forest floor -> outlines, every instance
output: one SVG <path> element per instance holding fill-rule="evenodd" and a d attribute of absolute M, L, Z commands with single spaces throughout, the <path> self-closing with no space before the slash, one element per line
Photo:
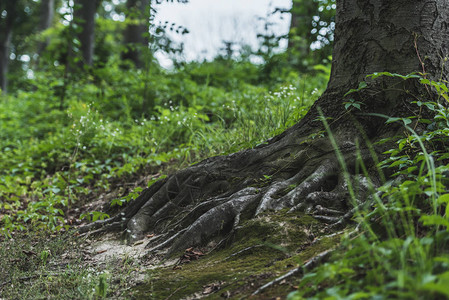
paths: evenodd
<path fill-rule="evenodd" d="M 228 154 L 254 147 L 288 128 L 301 119 L 324 89 L 328 80 L 330 68 L 328 64 L 312 74 L 298 74 L 296 69 L 269 76 L 260 70 L 260 66 L 244 61 L 238 63 L 220 59 L 214 62 L 194 63 L 183 66 L 179 72 L 168 71 L 154 65 L 150 75 L 110 65 L 98 70 L 102 86 L 97 86 L 89 76 L 68 82 L 63 102 L 52 87 L 60 84 L 61 73 L 36 72 L 33 82 L 24 81 L 24 89 L 2 96 L 0 103 L 0 216 L 1 223 L 0 250 L 0 299 L 86 299 L 109 298 L 129 299 L 140 298 L 169 299 L 211 297 L 245 298 L 263 284 L 295 268 L 327 247 L 316 238 L 323 235 L 321 223 L 300 214 L 292 214 L 285 220 L 274 214 L 267 213 L 242 224 L 227 237 L 227 243 L 215 241 L 201 249 L 190 249 L 164 260 L 161 254 L 149 253 L 145 246 L 155 233 L 149 232 L 145 239 L 129 246 L 122 245 L 120 233 L 97 236 L 80 236 L 76 231 L 78 225 L 117 214 L 122 206 L 138 196 L 139 192 L 161 177 L 212 156 Z M 154 107 L 143 115 L 140 88 L 151 79 L 150 92 L 155 95 Z M 282 285 L 282 291 L 270 293 L 274 296 L 284 296 L 294 289 L 294 282 Z"/>
<path fill-rule="evenodd" d="M 120 233 L 80 236 L 75 230 L 51 235 L 32 232 L 17 234 L 11 239 L 3 240 L 0 245 L 0 294 L 2 298 L 9 299 L 27 298 L 32 299 L 42 298 L 67 299 L 93 299 L 103 297 L 117 299 L 196 299 L 208 298 L 239 299 L 250 297 L 254 299 L 282 299 L 297 288 L 298 278 L 294 276 L 285 279 L 255 295 L 250 296 L 263 285 L 301 266 L 324 251 L 329 250 L 339 243 L 343 231 L 336 234 L 330 234 L 326 229 L 326 225 L 302 213 L 283 211 L 279 212 L 268 212 L 245 222 L 223 240 L 218 238 L 200 248 L 190 248 L 167 259 L 163 253 L 152 253 L 145 247 L 150 240 L 157 237 L 157 233 L 150 233 L 143 239 L 129 246 L 122 242 Z M 108 194 L 100 195 L 95 202 L 88 203 L 77 209 L 79 215 L 86 210 L 97 209 L 109 203 L 110 190 Z"/>
<path fill-rule="evenodd" d="M 151 87 L 158 96 L 154 116 L 148 119 L 142 117 L 139 89 L 145 79 L 132 69 L 126 72 L 119 68 L 108 68 L 100 92 L 89 79 L 69 86 L 64 111 L 59 108 L 59 96 L 47 87 L 58 86 L 59 77 L 40 74 L 29 89 L 0 100 L 0 217 L 1 221 L 0 252 L 0 299 L 222 299 L 282 299 L 297 300 L 309 297 L 316 299 L 449 299 L 449 271 L 449 140 L 448 136 L 449 113 L 445 99 L 449 99 L 446 83 L 435 83 L 421 77 L 420 83 L 441 90 L 441 97 L 433 102 L 426 98 L 416 102 L 417 108 L 430 110 L 429 119 L 418 119 L 426 128 L 421 132 L 412 131 L 406 124 L 415 124 L 417 116 L 388 119 L 387 123 L 398 122 L 405 125 L 403 134 L 391 138 L 392 147 L 383 153 L 388 157 L 376 165 L 380 174 L 390 174 L 363 207 L 358 207 L 352 221 L 358 225 L 356 232 L 351 225 L 338 231 L 302 212 L 268 211 L 253 218 L 246 218 L 229 233 L 222 232 L 207 244 L 197 248 L 182 249 L 166 259 L 164 252 L 153 253 L 146 247 L 160 232 L 148 232 L 144 238 L 129 245 L 122 244 L 122 233 L 80 235 L 76 229 L 87 222 L 115 215 L 157 179 L 212 156 L 228 154 L 255 147 L 298 122 L 325 88 L 329 73 L 310 76 L 293 73 L 270 84 L 260 85 L 259 66 L 247 63 L 230 65 L 225 61 L 188 65 L 178 73 L 154 72 Z M 388 77 L 415 78 L 416 74 L 408 76 L 387 73 Z M 357 109 L 358 102 L 344 104 L 351 109 Z M 269 288 L 260 288 L 275 280 Z"/>

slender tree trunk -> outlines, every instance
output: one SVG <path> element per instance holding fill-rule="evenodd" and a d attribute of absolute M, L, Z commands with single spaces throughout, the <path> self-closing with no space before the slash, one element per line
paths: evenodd
<path fill-rule="evenodd" d="M 40 27 L 41 28 L 39 28 L 41 32 L 46 30 L 46 29 L 50 28 L 53 22 L 55 9 L 55 1 L 53 0 L 41 0 L 41 4 Z M 46 48 L 48 44 L 48 40 L 45 40 L 39 44 L 37 52 L 39 56 L 45 48 Z"/>
<path fill-rule="evenodd" d="M 79 26 L 77 37 L 80 42 L 80 49 L 82 61 L 81 64 L 88 65 L 92 65 L 93 61 L 94 50 L 95 30 L 95 16 L 98 5 L 99 0 L 77 0 L 76 3 L 77 7 L 75 9 L 74 15 L 75 19 L 75 23 Z"/>
<path fill-rule="evenodd" d="M 310 50 L 310 43 L 312 40 L 312 36 L 311 31 L 313 28 L 312 23 L 314 15 L 316 15 L 318 11 L 318 5 L 316 1 L 312 0 L 293 0 L 292 5 L 291 13 L 290 30 L 288 44 L 288 49 L 292 49 L 300 52 L 300 54 L 305 56 L 309 54 Z M 306 1 L 308 2 L 306 4 L 302 3 Z M 296 40 L 295 38 L 299 38 L 301 40 Z"/>
<path fill-rule="evenodd" d="M 14 24 L 16 21 L 17 8 L 15 4 L 11 2 L 7 2 L 5 3 L 1 3 L 0 8 L 0 13 L 2 13 L 2 17 L 0 17 L 0 87 L 3 93 L 7 93 L 7 77 L 9 61 L 11 41 L 13 30 Z M 5 11 L 6 15 L 4 17 L 2 12 Z"/>
<path fill-rule="evenodd" d="M 288 48 L 289 49 L 293 49 L 294 47 L 294 36 L 297 34 L 294 29 L 298 27 L 300 18 L 297 13 L 296 9 L 297 1 L 293 0 L 292 3 L 292 8 L 290 12 L 291 16 L 289 31 Z"/>
<path fill-rule="evenodd" d="M 139 239 L 149 230 L 163 234 L 150 242 L 151 251 L 170 249 L 168 254 L 200 244 L 204 245 L 227 228 L 231 230 L 237 228 L 242 218 L 250 218 L 266 210 L 278 210 L 286 207 L 295 210 L 302 210 L 328 223 L 350 220 L 353 203 L 349 201 L 349 194 L 356 203 L 362 203 L 373 190 L 373 186 L 365 183 L 371 181 L 374 186 L 381 183 L 382 177 L 372 172 L 370 181 L 355 172 L 361 158 L 370 171 L 374 160 L 368 148 L 366 138 L 374 141 L 397 134 L 398 128 L 383 125 L 386 119 L 372 116 L 368 113 L 380 113 L 390 116 L 404 115 L 414 113 L 410 101 L 416 99 L 410 95 L 430 97 L 433 93 L 415 81 L 381 77 L 367 82 L 367 89 L 345 96 L 349 89 L 356 88 L 366 75 L 376 72 L 387 72 L 403 74 L 414 72 L 426 72 L 429 79 L 448 80 L 447 63 L 449 52 L 449 2 L 445 0 L 337 0 L 337 14 L 331 78 L 326 90 L 303 119 L 281 134 L 269 140 L 263 145 L 227 156 L 213 157 L 178 172 L 144 190 L 138 198 L 130 203 L 123 213 L 106 221 L 98 222 L 82 229 L 87 230 L 105 225 L 105 229 L 126 229 L 130 242 Z M 344 161 L 347 172 L 343 172 L 335 153 L 334 145 L 327 136 L 323 137 L 323 125 L 318 120 L 320 107 L 331 126 L 332 132 Z M 351 98 L 363 102 L 362 111 L 345 108 L 344 103 Z M 347 187 L 352 182 L 359 188 L 352 191 Z"/>
<path fill-rule="evenodd" d="M 122 54 L 122 59 L 132 61 L 136 68 L 144 69 L 145 77 L 148 77 L 150 71 L 151 59 L 151 55 L 149 47 L 149 29 L 150 7 L 150 0 L 128 0 L 126 4 L 128 13 L 127 18 L 130 23 L 128 23 L 123 34 L 125 49 Z M 149 92 L 148 80 L 145 78 L 145 82 L 142 93 L 141 109 L 142 115 L 146 117 L 152 111 L 154 104 Z"/>
<path fill-rule="evenodd" d="M 11 38 L 12 34 L 12 29 L 8 28 L 6 29 L 0 33 L 0 87 L 2 91 L 2 93 L 6 93 L 7 91 L 7 77 L 9 61 L 10 49 Z"/>
<path fill-rule="evenodd" d="M 131 24 L 128 24 L 123 34 L 124 38 L 124 44 L 126 48 L 122 54 L 122 58 L 131 60 L 137 68 L 141 68 L 145 67 L 144 57 L 142 57 L 142 50 L 148 48 L 149 39 L 148 37 L 150 10 L 150 0 L 128 0 L 126 4 L 128 12 L 128 18 L 131 19 Z"/>

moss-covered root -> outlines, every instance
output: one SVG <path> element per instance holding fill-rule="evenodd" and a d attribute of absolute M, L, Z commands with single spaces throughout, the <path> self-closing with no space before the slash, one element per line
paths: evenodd
<path fill-rule="evenodd" d="M 360 202 L 365 199 L 370 189 L 366 180 L 358 174 L 349 174 L 350 181 L 342 173 L 333 148 L 328 139 L 322 138 L 310 142 L 292 143 L 293 138 L 287 135 L 267 145 L 226 156 L 211 158 L 176 173 L 147 189 L 118 216 L 105 222 L 107 226 L 117 228 L 117 223 L 126 228 L 128 241 L 133 242 L 142 238 L 150 231 L 158 234 L 159 238 L 154 238 L 149 246 L 152 250 L 169 249 L 168 254 L 208 242 L 215 236 L 225 234 L 235 229 L 241 218 L 245 219 L 252 218 L 267 210 L 280 210 L 284 208 L 303 211 L 327 223 L 344 223 L 351 217 L 353 204 L 348 202 L 348 186 L 357 187 L 355 202 Z M 355 170 L 357 154 L 354 143 L 344 141 L 340 150 L 348 164 L 347 170 Z M 89 226 L 95 229 L 98 224 Z"/>

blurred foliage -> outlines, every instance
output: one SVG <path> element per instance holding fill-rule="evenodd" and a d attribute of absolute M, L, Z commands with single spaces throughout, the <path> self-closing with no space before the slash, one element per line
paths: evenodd
<path fill-rule="evenodd" d="M 289 36 L 289 42 L 288 46 L 289 56 L 289 61 L 303 71 L 308 70 L 317 64 L 328 63 L 327 59 L 332 53 L 332 43 L 334 35 L 335 25 L 335 20 L 336 0 L 293 0 L 293 5 L 291 10 L 292 18 Z"/>
<path fill-rule="evenodd" d="M 150 74 L 132 67 L 122 69 L 120 60 L 113 56 L 103 67 L 98 66 L 90 71 L 87 76 L 68 81 L 65 86 L 66 97 L 62 111 L 60 105 L 60 90 L 63 85 L 64 70 L 62 66 L 47 70 L 35 72 L 32 79 L 22 78 L 22 90 L 3 97 L 0 103 L 0 195 L 3 231 L 6 235 L 30 223 L 35 228 L 59 229 L 65 227 L 67 220 L 63 218 L 71 208 L 80 206 L 90 197 L 102 191 L 108 190 L 113 182 L 140 172 L 144 168 L 166 164 L 175 160 L 180 164 L 189 164 L 207 156 L 227 153 L 255 145 L 291 125 L 303 116 L 313 101 L 322 92 L 315 87 L 324 87 L 328 75 L 310 77 L 291 70 L 267 85 L 258 84 L 260 66 L 247 62 L 239 62 L 219 59 L 215 61 L 203 63 L 185 63 L 177 70 L 165 70 L 153 61 Z M 148 117 L 143 116 L 141 105 L 144 83 L 148 83 L 149 94 L 153 97 L 155 107 Z"/>
<path fill-rule="evenodd" d="M 155 53 L 161 51 L 175 56 L 182 52 L 182 46 L 171 41 L 167 33 L 185 34 L 189 31 L 180 25 L 168 22 L 153 25 L 156 7 L 151 5 L 149 20 L 149 47 L 141 50 L 146 66 L 138 70 L 131 62 L 121 60 L 121 55 L 128 45 L 123 45 L 123 30 L 134 22 L 132 13 L 128 11 L 124 2 L 100 1 L 95 30 L 95 54 L 93 67 L 76 68 L 79 49 L 79 24 L 72 24 L 73 2 L 55 1 L 56 14 L 52 27 L 39 32 L 41 1 L 20 1 L 14 8 L 14 24 L 9 73 L 9 95 L 3 94 L 0 103 L 0 208 L 3 234 L 7 235 L 30 224 L 35 228 L 62 229 L 69 223 L 67 215 L 92 197 L 110 188 L 113 183 L 137 174 L 146 168 L 172 163 L 189 164 L 207 156 L 227 153 L 255 145 L 293 124 L 303 116 L 328 79 L 326 72 L 315 72 L 314 76 L 298 73 L 295 67 L 289 67 L 288 55 L 276 53 L 278 38 L 261 36 L 261 47 L 254 52 L 248 47 L 237 57 L 228 51 L 209 62 L 186 62 L 176 59 L 171 70 L 161 68 L 155 58 Z M 1 8 L 3 16 L 9 12 L 11 17 L 12 7 Z M 36 53 L 38 46 L 47 41 L 45 50 Z M 255 64 L 251 61 L 255 57 L 261 57 L 263 63 Z"/>

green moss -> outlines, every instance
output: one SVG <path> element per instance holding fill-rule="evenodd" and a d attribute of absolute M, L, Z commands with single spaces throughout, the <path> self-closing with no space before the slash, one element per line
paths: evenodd
<path fill-rule="evenodd" d="M 155 298 L 162 299 L 170 296 L 176 299 L 207 291 L 207 285 L 215 284 L 220 287 L 219 291 L 210 294 L 210 298 L 218 298 L 221 294 L 225 293 L 232 298 L 246 298 L 260 286 L 285 273 L 321 252 L 335 245 L 340 237 L 325 238 L 316 243 L 311 243 L 314 236 L 319 235 L 324 225 L 309 216 L 299 213 L 288 213 L 286 209 L 281 211 L 264 213 L 260 216 L 244 222 L 231 239 L 232 243 L 226 248 L 213 251 L 200 259 L 183 265 L 181 269 L 161 268 L 154 270 L 149 281 L 135 289 L 135 296 L 139 299 L 144 299 L 151 295 Z M 285 284 L 274 287 L 266 292 L 261 299 L 278 296 L 284 296 L 293 290 L 294 277 L 291 285 Z"/>

